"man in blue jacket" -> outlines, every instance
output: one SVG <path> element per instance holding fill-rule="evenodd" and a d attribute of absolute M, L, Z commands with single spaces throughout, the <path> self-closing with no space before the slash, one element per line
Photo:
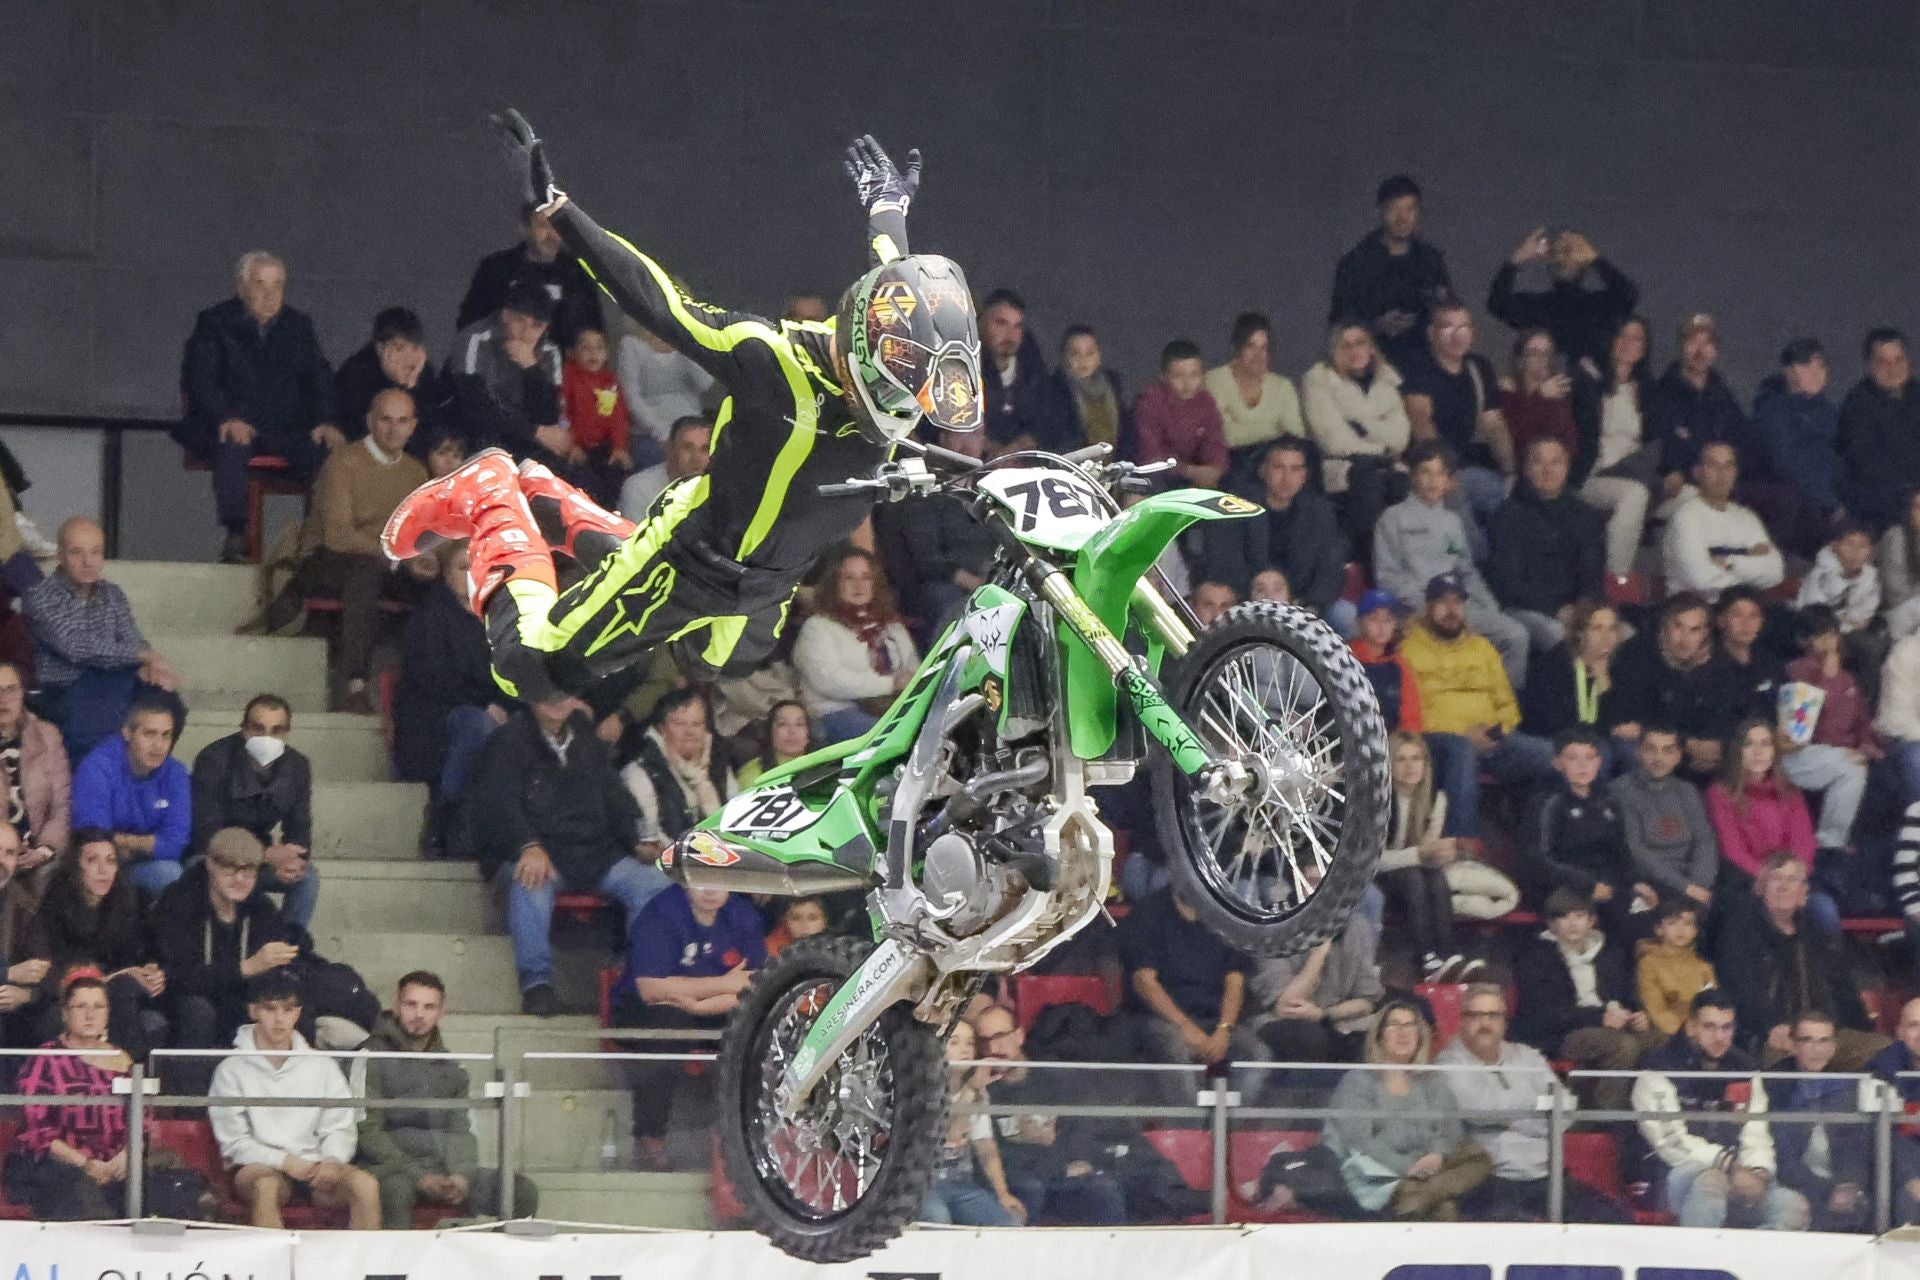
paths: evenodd
<path fill-rule="evenodd" d="M 1832 529 L 1831 520 L 1841 508 L 1845 469 L 1839 450 L 1839 410 L 1826 395 L 1830 370 L 1822 344 L 1808 337 L 1788 344 L 1780 355 L 1781 372 L 1762 381 L 1753 405 L 1754 430 L 1774 476 L 1798 498 L 1791 528 L 1771 529 L 1788 550 L 1808 557 L 1816 553 Z"/>
<path fill-rule="evenodd" d="M 103 740 L 76 769 L 71 793 L 74 826 L 110 830 L 126 875 L 149 895 L 157 896 L 182 875 L 182 859 L 191 837 L 190 774 L 171 754 L 177 728 L 173 710 L 164 703 L 144 699 L 135 701 L 125 719 L 120 738 Z"/>

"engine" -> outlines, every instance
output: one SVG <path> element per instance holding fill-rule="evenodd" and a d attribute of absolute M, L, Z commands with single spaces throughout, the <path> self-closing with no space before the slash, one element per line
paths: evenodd
<path fill-rule="evenodd" d="M 981 931 L 1006 914 L 1030 888 L 1047 889 L 1052 881 L 1039 830 L 1050 812 L 1045 802 L 1050 772 L 1045 750 L 1032 746 L 1009 752 L 981 753 L 959 749 L 949 759 L 965 766 L 965 778 L 952 768 L 934 796 L 946 800 L 922 825 L 920 886 L 952 935 L 965 937 Z"/>

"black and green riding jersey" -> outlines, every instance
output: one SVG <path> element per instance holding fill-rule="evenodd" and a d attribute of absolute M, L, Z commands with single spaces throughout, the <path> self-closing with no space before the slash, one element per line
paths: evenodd
<path fill-rule="evenodd" d="M 729 393 L 716 418 L 708 471 L 670 484 L 626 541 L 582 557 L 587 575 L 556 598 L 529 581 L 512 579 L 488 602 L 487 619 L 498 679 L 508 691 L 536 697 L 554 689 L 578 690 L 594 679 L 631 664 L 664 642 L 676 644 L 684 657 L 724 673 L 746 670 L 772 653 L 798 581 L 823 550 L 850 535 L 871 510 L 870 498 L 822 498 L 816 487 L 871 473 L 889 451 L 863 436 L 844 398 L 832 357 L 833 323 L 778 321 L 718 307 L 692 297 L 659 264 L 567 201 L 551 212 L 552 221 L 588 272 L 624 312 L 709 372 Z M 884 259 L 901 252 L 905 242 L 904 218 L 884 216 L 873 219 L 873 256 Z"/>
<path fill-rule="evenodd" d="M 847 406 L 830 355 L 832 323 L 773 321 L 745 312 L 728 310 L 693 298 L 655 262 L 621 237 L 604 230 L 569 200 L 551 218 L 572 252 L 625 313 L 707 371 L 729 392 L 717 415 L 705 488 L 697 502 L 702 534 L 714 551 L 751 568 L 803 572 L 824 548 L 850 535 L 871 509 L 870 498 L 820 498 L 816 486 L 870 473 L 887 451 L 862 437 Z"/>

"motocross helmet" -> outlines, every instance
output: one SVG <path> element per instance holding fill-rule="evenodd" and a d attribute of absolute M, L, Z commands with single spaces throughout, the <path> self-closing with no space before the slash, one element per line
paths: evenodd
<path fill-rule="evenodd" d="M 889 445 L 909 434 L 923 417 L 946 430 L 971 431 L 984 424 L 983 388 L 975 311 L 965 278 L 957 264 L 939 255 L 910 255 L 871 269 L 844 294 L 837 320 L 846 389 L 862 434 L 873 443 Z"/>

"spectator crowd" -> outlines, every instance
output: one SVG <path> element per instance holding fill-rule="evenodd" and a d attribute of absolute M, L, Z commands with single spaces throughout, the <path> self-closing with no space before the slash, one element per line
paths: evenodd
<path fill-rule="evenodd" d="M 975 1107 L 1048 1103 L 1027 1040 L 1054 1057 L 1270 1067 L 1265 1090 L 1338 1079 L 1319 1163 L 1274 1165 L 1239 1193 L 1253 1205 L 1412 1219 L 1544 1215 L 1546 1122 L 1464 1120 L 1451 1113 L 1528 1108 L 1555 1071 L 1595 1068 L 1591 1102 L 1656 1114 L 1627 1135 L 1632 1180 L 1685 1224 L 1859 1230 L 1869 1215 L 1864 1129 L 1769 1123 L 1768 1112 L 1853 1110 L 1854 1072 L 1893 1078 L 1920 1062 L 1920 1001 L 1880 1035 L 1860 993 L 1877 986 L 1844 923 L 1893 916 L 1920 942 L 1920 392 L 1899 330 L 1866 333 L 1860 381 L 1836 400 L 1823 341 L 1799 335 L 1748 399 L 1720 371 L 1716 317 L 1649 322 L 1631 274 L 1576 231 L 1528 231 L 1476 306 L 1421 229 L 1421 188 L 1398 175 L 1377 190 L 1378 223 L 1335 266 L 1324 353 L 1295 380 L 1278 370 L 1266 314 L 1234 316 L 1217 352 L 1185 336 L 1165 343 L 1156 380 L 1130 399 L 1089 324 L 1066 329 L 1053 364 L 1012 288 L 980 299 L 986 429 L 935 441 L 975 457 L 1104 443 L 1136 462 L 1172 461 L 1163 482 L 1238 493 L 1259 515 L 1204 526 L 1161 564 L 1204 626 L 1243 600 L 1291 601 L 1348 637 L 1393 731 L 1391 831 L 1373 890 L 1341 933 L 1300 956 L 1256 961 L 1218 942 L 1167 884 L 1144 796 L 1116 794 L 1124 920 L 1067 959 L 1119 977 L 1126 1008 L 1106 1025 L 1060 1017 L 1026 1028 L 989 992 L 949 1039 L 953 1094 Z M 473 860 L 500 897 L 527 1014 L 561 1013 L 550 932 L 559 895 L 597 894 L 625 939 L 610 1015 L 617 1024 L 666 1032 L 717 1028 L 766 957 L 803 935 L 861 927 L 859 901 L 762 902 L 670 885 L 660 852 L 765 771 L 872 728 L 944 625 L 993 571 L 995 543 L 951 497 L 880 508 L 849 544 L 825 549 L 777 654 L 751 675 L 692 679 L 665 653 L 576 697 L 522 705 L 494 683 L 458 544 L 391 566 L 378 533 L 405 494 L 485 446 L 537 460 L 637 520 L 670 482 L 705 470 L 724 390 L 667 344 L 613 316 L 544 216 L 526 210 L 519 242 L 480 261 L 440 362 L 413 310 L 389 306 L 336 371 L 271 253 L 240 258 L 233 297 L 202 311 L 185 346 L 179 443 L 211 473 L 223 560 L 252 559 L 248 478 L 265 468 L 312 482 L 288 577 L 248 630 L 288 631 L 317 598 L 339 609 L 329 660 L 336 707 L 390 720 L 394 775 L 429 787 L 423 852 Z M 232 1097 L 336 1098 L 339 1106 L 214 1107 L 211 1123 L 244 1212 L 269 1227 L 297 1200 L 342 1209 L 353 1226 L 404 1226 L 416 1206 L 485 1205 L 498 1191 L 462 1111 L 353 1108 L 353 1099 L 464 1097 L 469 1084 L 439 1037 L 447 987 L 425 968 L 405 977 L 386 1010 L 348 965 L 315 955 L 312 777 L 287 699 L 266 691 L 188 766 L 172 754 L 186 714 L 177 673 L 109 577 L 101 528 L 71 519 L 50 548 L 0 539 L 0 574 L 25 623 L 1 636 L 0 1033 L 11 1048 L 49 1047 L 19 1069 L 23 1093 L 96 1096 L 155 1047 L 240 1049 L 215 1069 L 169 1064 L 170 1087 Z M 1066 1118 L 967 1114 L 948 1130 L 924 1217 L 961 1223 L 1126 1222 L 1157 1212 L 1114 1127 Z M 44 1216 L 105 1216 L 124 1201 L 126 1131 L 111 1107 L 36 1104 L 5 1167 L 6 1192 Z M 668 1168 L 667 1126 L 685 1075 L 653 1063 L 634 1072 L 634 1162 Z M 1898 1219 L 1920 1220 L 1920 1139 L 1900 1138 Z M 1623 1206 L 1581 1186 L 1569 1211 L 1611 1221 Z M 347 1070 L 315 1049 L 394 1051 Z M 822 298 L 793 295 L 786 320 L 824 317 Z M 5 456 L 0 493 L 13 506 L 27 483 Z M 1193 1079 L 1172 1073 L 1162 1102 L 1190 1104 Z"/>

